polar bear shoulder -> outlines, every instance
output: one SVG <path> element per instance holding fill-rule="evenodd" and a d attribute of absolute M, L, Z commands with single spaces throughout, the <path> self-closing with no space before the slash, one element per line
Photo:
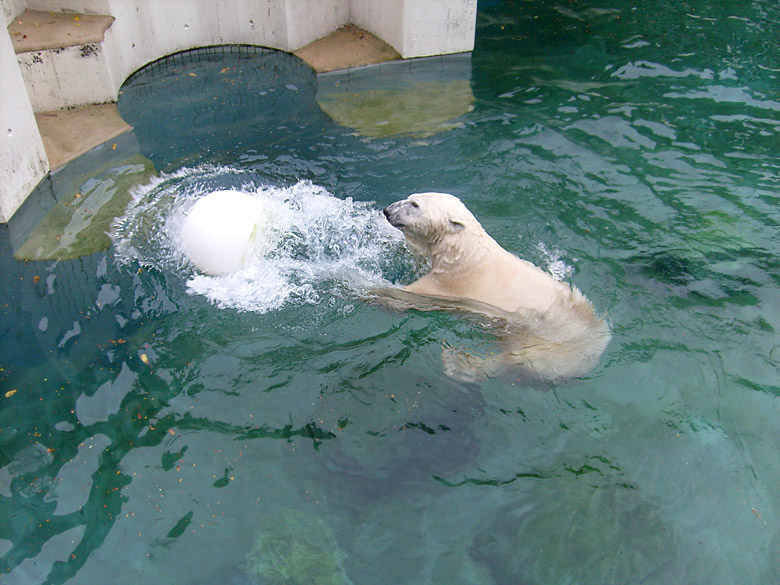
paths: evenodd
<path fill-rule="evenodd" d="M 486 231 L 461 201 L 452 195 L 440 193 L 425 193 L 411 196 L 386 208 L 385 213 L 390 223 L 401 230 L 409 243 L 430 258 L 431 272 L 404 288 L 417 294 L 457 298 L 468 298 L 492 305 L 510 313 L 526 309 L 546 310 L 561 296 L 571 291 L 567 285 L 557 280 L 530 262 L 523 260 L 501 247 Z"/>

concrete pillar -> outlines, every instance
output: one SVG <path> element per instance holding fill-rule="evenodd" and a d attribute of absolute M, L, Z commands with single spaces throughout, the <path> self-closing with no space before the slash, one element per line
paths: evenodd
<path fill-rule="evenodd" d="M 403 49 L 400 53 L 404 58 L 419 57 L 473 51 L 477 4 L 477 0 L 449 0 L 445 1 L 429 0 L 404 0 Z"/>
<path fill-rule="evenodd" d="M 49 165 L 13 47 L 7 30 L 4 26 L 0 34 L 0 80 L 2 80 L 2 99 L 0 99 L 0 223 L 6 222 L 49 170 Z"/>
<path fill-rule="evenodd" d="M 473 51 L 477 5 L 477 0 L 352 0 L 352 19 L 354 23 L 381 38 L 399 52 L 403 58 L 411 58 Z"/>

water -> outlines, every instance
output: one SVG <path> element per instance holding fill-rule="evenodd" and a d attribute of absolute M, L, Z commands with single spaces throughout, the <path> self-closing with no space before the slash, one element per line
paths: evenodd
<path fill-rule="evenodd" d="M 12 259 L 16 225 L 3 228 L 0 377 L 0 580 L 4 583 L 277 583 L 284 567 L 305 568 L 315 582 L 389 583 L 674 583 L 765 584 L 779 574 L 780 392 L 777 375 L 780 280 L 777 274 L 778 180 L 778 8 L 771 2 L 505 2 L 481 3 L 475 51 L 461 74 L 470 80 L 472 106 L 441 131 L 420 131 L 419 122 L 380 137 L 334 123 L 317 105 L 316 78 L 291 57 L 269 53 L 206 53 L 157 64 L 124 87 L 119 109 L 136 129 L 138 149 L 162 174 L 134 191 L 130 209 L 117 225 L 111 249 L 73 260 L 22 262 Z M 543 390 L 507 377 L 465 384 L 443 375 L 441 343 L 490 352 L 492 337 L 473 323 L 448 313 L 393 312 L 372 304 L 364 293 L 377 283 L 406 283 L 425 268 L 383 224 L 378 210 L 415 191 L 456 193 L 502 245 L 577 285 L 609 319 L 615 334 L 598 368 L 584 379 Z M 176 213 L 211 188 L 240 188 L 277 205 L 300 246 L 281 244 L 236 280 L 200 278 L 181 256 L 174 238 Z M 377 84 L 397 73 L 383 69 Z"/>

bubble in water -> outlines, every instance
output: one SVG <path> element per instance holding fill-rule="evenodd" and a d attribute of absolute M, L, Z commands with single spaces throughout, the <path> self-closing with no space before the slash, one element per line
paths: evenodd
<path fill-rule="evenodd" d="M 185 280 L 188 292 L 202 295 L 219 307 L 254 311 L 264 313 L 290 304 L 319 303 L 326 297 L 359 295 L 373 288 L 391 285 L 389 279 L 400 274 L 412 275 L 420 270 L 406 251 L 402 235 L 388 224 L 379 210 L 370 204 L 336 197 L 323 188 L 304 180 L 288 188 L 263 185 L 251 172 L 221 167 L 200 167 L 162 176 L 135 192 L 133 202 L 124 215 L 115 222 L 112 235 L 119 263 L 132 262 L 178 276 Z M 266 226 L 255 234 L 252 251 L 243 268 L 230 274 L 211 276 L 198 273 L 182 250 L 181 231 L 187 212 L 198 199 L 213 191 L 227 188 L 243 191 L 259 199 L 268 215 Z"/>

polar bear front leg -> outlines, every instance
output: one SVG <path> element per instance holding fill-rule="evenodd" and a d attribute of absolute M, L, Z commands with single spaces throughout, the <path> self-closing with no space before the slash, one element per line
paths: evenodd
<path fill-rule="evenodd" d="M 503 369 L 500 356 L 478 357 L 461 348 L 457 348 L 445 341 L 442 344 L 442 355 L 443 371 L 448 377 L 465 382 L 475 382 L 482 378 L 492 378 L 498 376 Z"/>

